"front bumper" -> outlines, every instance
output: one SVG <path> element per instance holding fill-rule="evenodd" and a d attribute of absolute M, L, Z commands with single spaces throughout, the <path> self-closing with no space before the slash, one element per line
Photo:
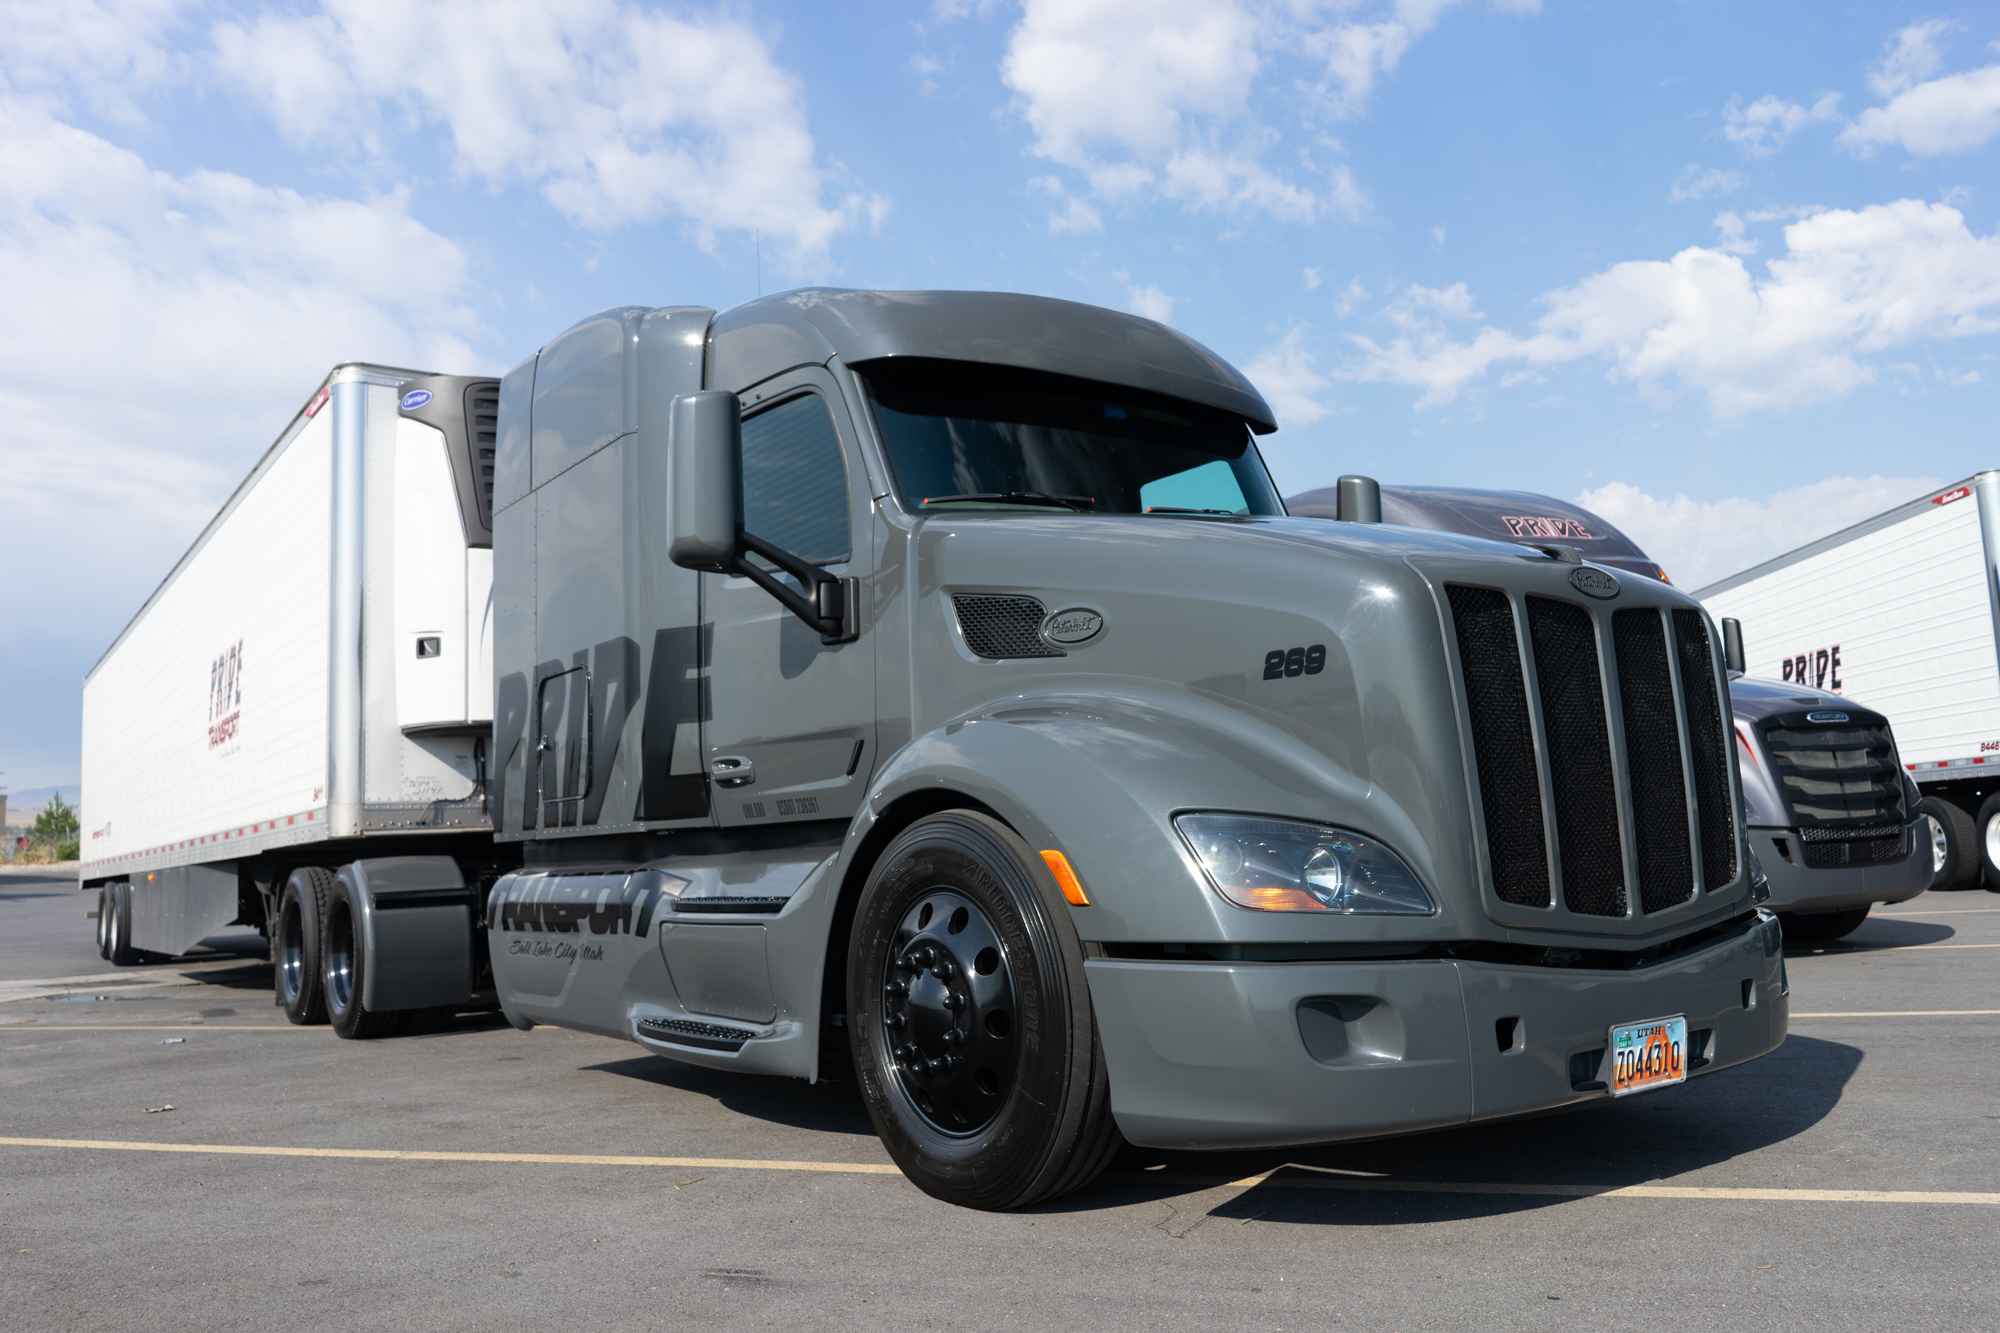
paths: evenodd
<path fill-rule="evenodd" d="M 1609 1095 L 1588 1085 L 1605 1076 L 1589 1055 L 1605 1048 L 1610 1026 L 1682 1013 L 1687 1017 L 1692 1078 L 1763 1055 L 1782 1042 L 1788 1029 L 1778 922 L 1767 915 L 1735 935 L 1646 969 L 1611 971 L 1512 966 L 1453 960 L 1274 963 L 1165 963 L 1091 959 L 1086 966 L 1111 1082 L 1113 1112 L 1123 1134 L 1137 1145 L 1165 1148 L 1234 1149 L 1299 1145 L 1404 1133 L 1579 1105 Z"/>
<path fill-rule="evenodd" d="M 1833 911 L 1879 903 L 1896 903 L 1916 896 L 1927 888 L 1933 874 L 1929 845 L 1920 821 L 1905 828 L 1906 855 L 1900 860 L 1867 865 L 1815 869 L 1804 864 L 1804 847 L 1797 830 L 1754 826 L 1745 831 L 1769 880 L 1770 898 L 1765 906 L 1776 912 Z M 1785 842 L 1786 853 L 1778 851 L 1778 842 Z"/>

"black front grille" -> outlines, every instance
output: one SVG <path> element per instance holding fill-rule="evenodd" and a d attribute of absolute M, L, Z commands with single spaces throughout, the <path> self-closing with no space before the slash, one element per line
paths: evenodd
<path fill-rule="evenodd" d="M 1773 776 L 1793 814 L 1791 822 L 1803 830 L 1818 825 L 1873 821 L 1893 824 L 1899 831 L 1906 816 L 1901 779 L 1889 728 L 1882 724 L 1851 723 L 1811 724 L 1802 713 L 1769 718 L 1761 729 Z"/>
<path fill-rule="evenodd" d="M 1685 780 L 1664 631 L 1659 612 L 1649 608 L 1618 611 L 1613 617 L 1631 791 L 1642 911 L 1652 913 L 1685 901 L 1693 892 L 1693 869 L 1689 843 Z"/>
<path fill-rule="evenodd" d="M 1594 622 L 1582 606 L 1540 597 L 1527 598 L 1527 611 L 1546 735 L 1564 902 L 1570 911 L 1586 915 L 1625 916 L 1627 909 L 1615 787 Z"/>
<path fill-rule="evenodd" d="M 977 656 L 990 659 L 1064 657 L 1066 652 L 1046 643 L 1039 634 L 1046 610 L 1038 600 L 1023 596 L 963 594 L 953 596 L 953 602 L 960 629 L 968 648 Z"/>
<path fill-rule="evenodd" d="M 1804 858 L 1808 868 L 1820 869 L 1898 861 L 1907 855 L 1908 849 L 1903 830 L 1897 827 L 1881 828 L 1850 827 L 1846 829 L 1820 828 L 1805 831 Z"/>
<path fill-rule="evenodd" d="M 1541 798 L 1513 608 L 1506 594 L 1497 590 L 1453 585 L 1448 588 L 1466 690 L 1489 853 L 1496 893 L 1503 902 L 1524 906 L 1549 906 L 1551 898 Z"/>
<path fill-rule="evenodd" d="M 1695 785 L 1704 887 L 1712 893 L 1734 881 L 1736 871 L 1735 842 L 1730 803 L 1728 732 L 1723 725 L 1712 667 L 1712 649 L 1705 615 L 1695 610 L 1680 607 L 1672 612 L 1685 700 L 1691 767 Z"/>
<path fill-rule="evenodd" d="M 1710 628 L 1701 612 L 1677 607 L 1671 636 L 1661 609 L 1629 608 L 1609 613 L 1609 660 L 1600 648 L 1604 611 L 1555 598 L 1531 596 L 1524 599 L 1551 804 L 1545 816 L 1535 744 L 1535 719 L 1525 685 L 1513 598 L 1497 589 L 1446 585 L 1472 737 L 1482 817 L 1496 897 L 1515 906 L 1550 906 L 1558 876 L 1563 908 L 1578 916 L 1623 917 L 1632 909 L 1633 865 L 1640 913 L 1657 913 L 1690 901 L 1700 887 L 1724 889 L 1739 876 L 1726 724 Z M 1613 678 L 1623 729 L 1623 753 L 1613 742 L 1607 704 L 1607 669 Z M 1620 767 L 1631 803 L 1629 825 L 1620 820 Z M 1546 839 L 1548 820 L 1554 819 L 1555 865 L 1551 868 Z"/>
<path fill-rule="evenodd" d="M 499 393 L 499 381 L 481 381 L 466 388 L 464 407 L 470 459 L 480 504 L 482 521 L 489 530 L 491 526 Z"/>

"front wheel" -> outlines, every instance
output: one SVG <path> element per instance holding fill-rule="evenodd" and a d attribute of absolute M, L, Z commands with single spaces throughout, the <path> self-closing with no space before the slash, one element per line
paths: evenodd
<path fill-rule="evenodd" d="M 1082 951 L 1065 902 L 1044 863 L 1013 831 L 987 815 L 957 810 L 925 818 L 901 833 L 877 862 L 857 904 L 846 975 L 850 1039 L 857 1078 L 873 1123 L 892 1157 L 915 1185 L 941 1200 L 979 1209 L 1016 1208 L 1075 1190 L 1099 1175 L 1121 1141 L 1110 1113 L 1108 1079 L 1088 994 Z"/>

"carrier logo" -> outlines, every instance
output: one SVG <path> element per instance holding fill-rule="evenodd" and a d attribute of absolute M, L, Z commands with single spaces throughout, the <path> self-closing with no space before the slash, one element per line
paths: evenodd
<path fill-rule="evenodd" d="M 1787 682 L 1840 692 L 1844 686 L 1840 676 L 1841 664 L 1841 645 L 1835 644 L 1828 647 L 1810 651 L 1787 659 L 1782 666 L 1782 679 Z"/>
<path fill-rule="evenodd" d="M 1596 534 L 1589 533 L 1580 521 L 1561 517 L 1531 516 L 1502 516 L 1502 521 L 1516 538 L 1569 538 L 1596 540 Z"/>
<path fill-rule="evenodd" d="M 1588 566 L 1580 566 L 1570 571 L 1569 580 L 1576 589 L 1588 596 L 1599 599 L 1615 598 L 1619 594 L 1620 586 L 1615 576 L 1603 570 Z"/>
<path fill-rule="evenodd" d="M 212 661 L 208 715 L 208 746 L 212 750 L 236 738 L 240 717 L 243 652 L 243 640 L 239 640 Z"/>
<path fill-rule="evenodd" d="M 430 391 L 420 389 L 409 392 L 402 397 L 400 405 L 403 411 L 413 411 L 424 406 L 431 401 L 433 396 Z"/>
<path fill-rule="evenodd" d="M 1051 643 L 1066 645 L 1081 644 L 1095 637 L 1103 629 L 1104 619 L 1097 613 L 1085 608 L 1071 608 L 1051 614 L 1043 624 L 1041 634 Z"/>
<path fill-rule="evenodd" d="M 1807 721 L 1811 723 L 1844 723 L 1850 720 L 1849 713 L 1834 711 L 1817 711 L 1807 714 Z"/>

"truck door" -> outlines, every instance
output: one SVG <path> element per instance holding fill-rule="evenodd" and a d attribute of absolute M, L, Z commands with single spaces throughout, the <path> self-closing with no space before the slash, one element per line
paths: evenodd
<path fill-rule="evenodd" d="M 863 589 L 859 640 L 832 646 L 747 578 L 703 573 L 703 610 L 712 635 L 708 675 L 710 710 L 704 737 L 716 820 L 727 828 L 851 817 L 858 810 L 875 757 L 874 633 L 867 616 L 872 553 L 867 547 L 869 490 L 854 428 L 833 378 L 821 368 L 805 368 L 768 380 L 743 394 L 743 504 L 745 529 L 841 576 L 857 576 Z"/>

